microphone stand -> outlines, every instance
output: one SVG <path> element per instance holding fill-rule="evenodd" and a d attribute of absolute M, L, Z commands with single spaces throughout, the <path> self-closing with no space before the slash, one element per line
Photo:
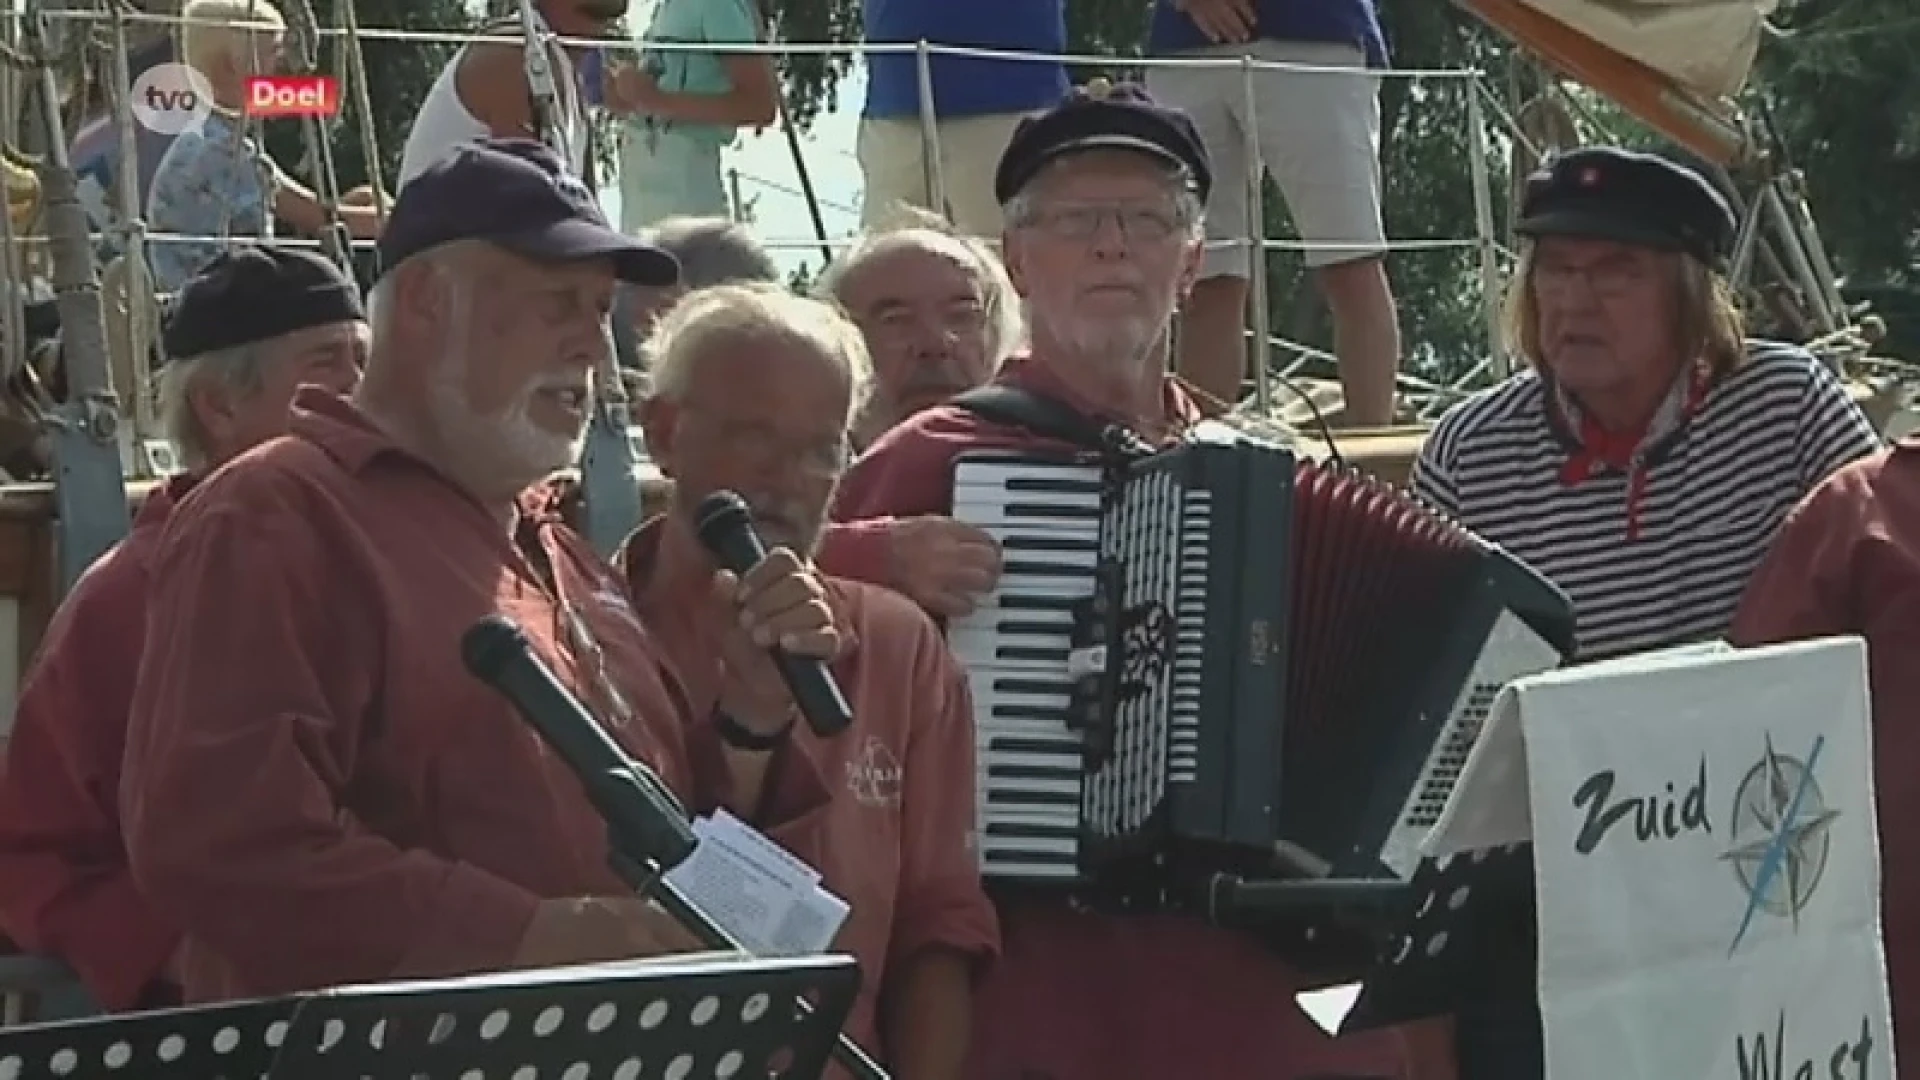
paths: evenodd
<path fill-rule="evenodd" d="M 709 948 L 752 955 L 664 875 L 684 860 L 697 844 L 683 808 L 646 765 L 636 762 L 629 767 L 581 777 L 590 800 L 608 823 L 612 870 L 639 895 L 657 903 L 667 914 Z M 832 1058 L 859 1080 L 891 1080 L 886 1070 L 842 1031 L 832 1049 Z M 811 1003 L 795 997 L 794 1006 L 804 1016 L 813 1014 Z"/>

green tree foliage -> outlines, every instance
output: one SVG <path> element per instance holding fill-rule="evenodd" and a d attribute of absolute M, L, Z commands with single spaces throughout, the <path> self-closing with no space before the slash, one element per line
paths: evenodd
<path fill-rule="evenodd" d="M 1804 171 L 1826 240 L 1841 273 L 1858 283 L 1912 284 L 1917 235 L 1920 231 L 1920 166 L 1920 83 L 1912 75 L 1920 64 L 1920 11 L 1908 0 L 1807 0 L 1785 8 L 1777 17 L 1783 35 L 1764 43 L 1753 97 L 1771 112 L 1792 164 Z"/>

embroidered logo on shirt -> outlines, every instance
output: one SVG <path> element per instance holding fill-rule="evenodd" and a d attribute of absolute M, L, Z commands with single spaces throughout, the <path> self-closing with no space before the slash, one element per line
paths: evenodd
<path fill-rule="evenodd" d="M 896 808 L 900 805 L 903 770 L 895 756 L 876 737 L 868 736 L 862 745 L 859 753 L 845 764 L 848 790 L 860 804 L 874 808 Z"/>

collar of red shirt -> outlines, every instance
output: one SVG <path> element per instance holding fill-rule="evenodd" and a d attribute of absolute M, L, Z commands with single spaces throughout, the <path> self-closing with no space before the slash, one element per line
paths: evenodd
<path fill-rule="evenodd" d="M 315 444 L 335 459 L 349 472 L 358 472 L 374 459 L 386 453 L 403 451 L 348 398 L 316 386 L 301 386 L 293 399 L 289 432 Z"/>
<path fill-rule="evenodd" d="M 636 608 L 656 634 L 662 634 L 669 625 L 676 632 L 685 632 L 691 628 L 687 613 L 696 608 L 681 595 L 650 595 L 648 591 L 667 524 L 666 516 L 658 516 L 645 523 L 628 538 L 615 558 Z M 839 585 L 830 578 L 824 578 L 827 600 L 843 645 L 834 662 L 845 659 L 858 650 L 859 636 L 850 617 L 851 605 Z"/>
<path fill-rule="evenodd" d="M 1675 381 L 1646 424 L 1633 431 L 1609 431 L 1579 405 L 1574 396 L 1544 374 L 1549 426 L 1569 452 L 1559 474 L 1561 483 L 1571 488 L 1609 471 L 1625 473 L 1628 483 L 1626 510 L 1627 539 L 1639 539 L 1648 472 L 1670 450 L 1680 432 L 1705 403 L 1713 384 L 1708 370 L 1696 365 Z"/>
<path fill-rule="evenodd" d="M 173 509 L 204 477 L 199 473 L 184 473 L 170 478 L 150 491 L 142 502 L 132 526 L 136 529 L 160 525 L 170 516 Z"/>
<path fill-rule="evenodd" d="M 996 379 L 1001 384 L 1028 390 L 1057 400 L 1088 416 L 1109 422 L 1123 423 L 1126 419 L 1112 415 L 1111 411 L 1097 407 L 1076 391 L 1050 367 L 1033 359 L 1029 354 L 1007 360 Z M 1138 434 L 1149 436 L 1179 433 L 1199 422 L 1204 417 L 1197 404 L 1174 377 L 1168 376 L 1163 383 L 1163 418 L 1172 430 L 1165 432 L 1142 432 Z"/>

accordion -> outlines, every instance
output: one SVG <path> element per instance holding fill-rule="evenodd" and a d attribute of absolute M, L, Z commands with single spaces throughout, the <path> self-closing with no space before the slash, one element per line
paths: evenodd
<path fill-rule="evenodd" d="M 1156 454 L 1095 458 L 993 451 L 963 453 L 955 463 L 953 515 L 993 535 L 1003 549 L 1002 581 L 971 615 L 949 623 L 949 640 L 967 674 L 974 699 L 980 864 L 987 879 L 1169 897 L 1218 878 L 1407 879 L 1499 689 L 1515 678 L 1558 666 L 1571 651 L 1573 616 L 1565 596 L 1523 565 L 1398 491 L 1349 470 L 1300 460 L 1276 445 L 1237 439 L 1188 442 Z"/>

